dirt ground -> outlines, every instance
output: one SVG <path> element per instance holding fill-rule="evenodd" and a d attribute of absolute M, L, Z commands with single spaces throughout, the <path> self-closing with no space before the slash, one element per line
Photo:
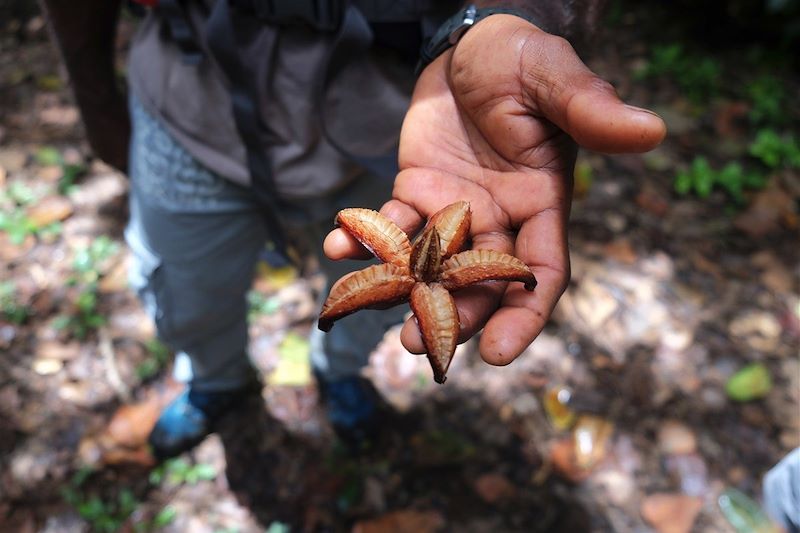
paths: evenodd
<path fill-rule="evenodd" d="M 752 122 L 757 103 L 736 90 L 758 74 L 746 61 L 732 61 L 733 50 L 707 52 L 721 67 L 723 86 L 698 102 L 679 67 L 643 75 L 656 61 L 642 12 L 616 14 L 589 63 L 630 103 L 656 109 L 669 124 L 669 137 L 656 151 L 643 156 L 580 154 L 570 232 L 573 279 L 548 328 L 513 365 L 497 368 L 482 364 L 472 341 L 460 347 L 444 387 L 433 383 L 426 359 L 404 352 L 396 330 L 390 330 L 364 370 L 385 401 L 381 437 L 365 451 L 350 454 L 335 438 L 323 414 L 309 370 L 307 340 L 323 282 L 311 263 L 304 274 L 261 266 L 251 303 L 252 352 L 266 383 L 261 399 L 232 415 L 196 450 L 166 464 L 154 465 L 142 444 L 160 406 L 179 388 L 168 379 L 170 358 L 125 280 L 129 255 L 121 235 L 126 219 L 126 178 L 90 156 L 62 68 L 40 16 L 10 18 L 0 32 L 0 312 L 0 531 L 78 532 L 83 531 L 266 532 L 301 531 L 619 531 L 733 531 L 718 501 L 732 487 L 759 501 L 763 473 L 800 443 L 800 172 L 790 164 L 761 168 L 747 148 L 762 125 Z M 734 160 L 761 171 L 765 181 L 738 200 L 717 187 L 706 197 L 675 192 L 674 179 L 702 154 L 715 169 Z M 798 75 L 780 65 L 769 68 L 790 95 L 799 93 Z M 784 101 L 782 131 L 800 118 L 796 101 Z"/>

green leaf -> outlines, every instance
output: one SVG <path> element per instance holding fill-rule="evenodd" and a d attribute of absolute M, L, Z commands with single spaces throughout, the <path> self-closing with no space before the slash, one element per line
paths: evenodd
<path fill-rule="evenodd" d="M 20 206 L 25 206 L 30 204 L 37 200 L 39 195 L 30 186 L 23 182 L 19 181 L 12 181 L 7 188 L 7 193 L 9 198 Z"/>
<path fill-rule="evenodd" d="M 718 497 L 718 504 L 723 515 L 728 521 L 737 533 L 779 533 L 780 530 L 773 524 L 766 514 L 756 502 L 741 492 L 732 488 L 728 488 Z"/>
<path fill-rule="evenodd" d="M 118 495 L 119 511 L 122 516 L 127 517 L 134 512 L 139 503 L 130 489 L 122 489 Z"/>
<path fill-rule="evenodd" d="M 276 521 L 270 524 L 265 531 L 265 533 L 290 533 L 291 530 L 289 525 L 281 522 Z"/>
<path fill-rule="evenodd" d="M 201 463 L 194 466 L 193 471 L 197 479 L 203 481 L 209 481 L 215 479 L 217 475 L 215 468 L 209 464 Z"/>
<path fill-rule="evenodd" d="M 284 338 L 278 348 L 279 353 L 281 357 L 277 367 L 274 371 L 268 378 L 268 382 L 274 385 L 297 386 L 303 386 L 308 384 L 311 379 L 310 352 L 310 347 L 307 339 L 295 333 L 289 332 Z"/>
<path fill-rule="evenodd" d="M 87 168 L 85 165 L 71 164 L 64 164 L 62 167 L 62 175 L 58 183 L 57 189 L 60 194 L 65 195 L 70 194 L 75 188 L 75 182 L 87 172 Z"/>
<path fill-rule="evenodd" d="M 178 513 L 176 508 L 170 505 L 167 505 L 154 517 L 153 522 L 153 526 L 157 528 L 164 527 L 172 523 L 177 516 Z"/>
<path fill-rule="evenodd" d="M 35 154 L 35 159 L 38 164 L 42 166 L 52 166 L 61 165 L 63 162 L 63 158 L 59 150 L 51 146 L 44 146 L 37 150 Z"/>
<path fill-rule="evenodd" d="M 770 391 L 772 387 L 772 381 L 768 369 L 761 363 L 753 363 L 737 371 L 728 381 L 725 388 L 727 394 L 732 400 L 740 402 L 745 402 L 765 397 Z"/>

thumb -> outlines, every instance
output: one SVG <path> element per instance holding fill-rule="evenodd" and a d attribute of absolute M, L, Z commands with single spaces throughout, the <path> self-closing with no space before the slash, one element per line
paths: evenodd
<path fill-rule="evenodd" d="M 611 84 L 594 74 L 580 59 L 572 47 L 565 39 L 537 31 L 530 34 L 521 56 L 522 67 L 521 74 L 523 89 L 533 109 L 566 132 L 580 145 L 588 149 L 606 153 L 643 152 L 654 149 L 666 136 L 666 124 L 655 112 L 624 104 L 619 98 Z"/>

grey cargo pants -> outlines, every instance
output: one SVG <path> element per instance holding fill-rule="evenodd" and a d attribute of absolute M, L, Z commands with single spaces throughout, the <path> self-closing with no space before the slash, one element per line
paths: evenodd
<path fill-rule="evenodd" d="M 209 391 L 237 388 L 251 378 L 253 370 L 248 358 L 248 338 L 246 294 L 251 286 L 256 262 L 268 236 L 254 200 L 248 189 L 236 185 L 204 168 L 187 151 L 177 144 L 158 121 L 146 113 L 136 99 L 131 99 L 133 129 L 130 152 L 130 219 L 125 235 L 134 257 L 129 279 L 157 327 L 159 337 L 176 352 L 175 377 L 197 389 Z M 312 365 L 324 378 L 333 380 L 357 373 L 388 328 L 402 320 L 403 306 L 389 311 L 362 311 L 337 323 L 331 332 L 312 342 Z M 336 210 L 349 206 L 376 207 L 391 196 L 391 180 L 365 176 L 348 197 L 331 204 L 329 213 L 324 222 L 304 227 L 330 284 L 345 273 L 365 267 L 365 262 L 351 261 L 333 262 L 323 256 L 321 243 L 330 228 Z"/>

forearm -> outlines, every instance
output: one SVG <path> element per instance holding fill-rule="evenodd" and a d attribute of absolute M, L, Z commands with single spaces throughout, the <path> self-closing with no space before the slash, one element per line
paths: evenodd
<path fill-rule="evenodd" d="M 61 52 L 86 129 L 87 136 L 92 147 L 98 156 L 114 166 L 124 171 L 127 165 L 127 148 L 130 126 L 125 99 L 116 79 L 114 61 L 114 44 L 117 19 L 121 4 L 120 0 L 85 0 L 78 4 L 69 0 L 40 0 L 41 7 L 47 15 L 54 38 Z"/>

